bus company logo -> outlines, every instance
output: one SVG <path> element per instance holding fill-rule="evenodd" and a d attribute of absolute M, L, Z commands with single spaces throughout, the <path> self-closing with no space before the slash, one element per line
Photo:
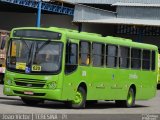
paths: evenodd
<path fill-rule="evenodd" d="M 154 114 L 142 114 L 142 120 L 158 120 L 159 118 L 159 116 Z"/>
<path fill-rule="evenodd" d="M 28 84 L 25 86 L 29 87 L 32 87 L 32 84 Z"/>
<path fill-rule="evenodd" d="M 129 78 L 132 79 L 138 79 L 138 78 L 137 74 L 129 74 Z"/>

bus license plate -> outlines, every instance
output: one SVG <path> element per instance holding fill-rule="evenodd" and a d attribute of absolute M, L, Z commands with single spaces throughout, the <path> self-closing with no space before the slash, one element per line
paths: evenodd
<path fill-rule="evenodd" d="M 30 91 L 25 91 L 24 94 L 27 95 L 33 95 L 34 93 Z"/>

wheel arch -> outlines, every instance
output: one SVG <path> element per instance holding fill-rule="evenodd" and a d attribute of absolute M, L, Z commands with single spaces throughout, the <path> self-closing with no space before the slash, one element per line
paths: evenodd
<path fill-rule="evenodd" d="M 84 88 L 84 89 L 86 92 L 87 94 L 87 86 L 85 82 L 81 82 L 78 87 L 79 88 L 80 87 Z"/>

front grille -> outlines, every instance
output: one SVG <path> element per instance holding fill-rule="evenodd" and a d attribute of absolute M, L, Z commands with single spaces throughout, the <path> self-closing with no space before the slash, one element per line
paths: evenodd
<path fill-rule="evenodd" d="M 43 87 L 45 85 L 43 84 L 39 84 L 27 83 L 20 82 L 16 82 L 15 81 L 16 85 L 20 86 L 33 87 Z"/>
<path fill-rule="evenodd" d="M 34 93 L 33 95 L 29 95 L 32 96 L 45 96 L 45 93 Z M 23 93 L 25 92 L 20 91 L 16 91 L 14 90 L 12 91 L 16 94 L 27 95 Z"/>
<path fill-rule="evenodd" d="M 19 78 L 17 79 L 18 78 L 14 79 L 14 81 L 16 85 L 17 86 L 30 87 L 39 88 L 43 88 L 46 82 L 45 80 L 31 79 L 23 79 Z"/>

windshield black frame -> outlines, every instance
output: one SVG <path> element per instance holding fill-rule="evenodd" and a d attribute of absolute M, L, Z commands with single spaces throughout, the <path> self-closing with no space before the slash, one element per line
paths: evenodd
<path fill-rule="evenodd" d="M 44 73 L 44 75 L 49 74 L 56 74 L 60 73 L 62 69 L 62 65 L 63 51 L 63 42 L 58 41 L 54 40 L 51 41 L 47 40 L 39 40 L 23 39 L 11 38 L 9 41 L 8 47 L 7 54 L 6 66 L 7 70 L 14 72 L 28 74 L 39 74 L 43 75 Z M 36 49 L 38 42 L 40 43 L 40 42 L 44 43 L 41 45 L 45 44 L 50 45 L 55 44 L 59 45 L 59 62 L 58 66 L 59 65 L 57 69 L 54 71 L 35 71 L 31 70 L 28 72 L 26 72 L 27 67 L 31 69 L 34 67 L 32 66 L 36 64 L 32 62 L 34 62 L 33 60 L 35 59 Z M 31 52 L 30 57 L 29 59 L 29 57 L 27 58 L 25 70 L 17 69 L 16 68 L 16 67 L 13 68 L 9 66 L 11 62 L 11 49 L 13 40 L 18 41 L 30 41 L 32 42 L 31 46 L 28 46 L 25 44 L 29 51 L 27 52 Z M 16 63 L 16 65 L 18 61 L 16 60 L 15 59 Z M 26 56 L 30 54 L 28 54 L 26 55 L 25 53 Z"/>

